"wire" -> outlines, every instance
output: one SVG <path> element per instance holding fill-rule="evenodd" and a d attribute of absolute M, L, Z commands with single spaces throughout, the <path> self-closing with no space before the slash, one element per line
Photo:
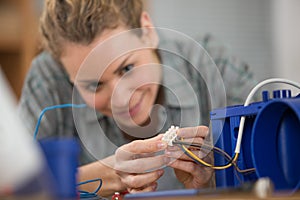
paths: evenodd
<path fill-rule="evenodd" d="M 97 179 L 93 179 L 86 181 L 81 182 L 76 185 L 78 186 L 90 183 L 99 181 L 99 185 L 98 186 L 95 190 L 94 192 L 90 192 L 82 190 L 78 190 L 78 191 L 80 194 L 80 199 L 85 198 L 90 198 L 99 196 L 97 194 L 101 188 L 102 186 L 102 179 L 98 178 Z"/>
<path fill-rule="evenodd" d="M 300 89 L 300 84 L 296 82 L 285 79 L 279 78 L 272 78 L 263 81 L 256 85 L 250 92 L 244 104 L 244 106 L 248 106 L 254 95 L 260 88 L 268 84 L 273 83 L 283 83 L 291 85 L 299 89 Z M 237 154 L 240 153 L 242 137 L 243 136 L 243 132 L 245 121 L 246 116 L 242 116 L 240 121 L 238 134 L 237 141 L 235 149 L 235 153 Z"/>
<path fill-rule="evenodd" d="M 235 149 L 235 153 L 233 157 L 230 157 L 226 152 L 222 151 L 222 152 L 227 154 L 230 158 L 226 164 L 219 166 L 215 166 L 211 164 L 206 162 L 197 156 L 191 151 L 187 148 L 186 148 L 184 144 L 179 145 L 186 155 L 187 155 L 196 162 L 205 166 L 210 167 L 217 170 L 224 169 L 228 168 L 234 165 L 239 172 L 243 173 L 247 173 L 252 171 L 256 169 L 253 168 L 249 169 L 241 170 L 237 167 L 236 162 L 240 153 L 242 137 L 243 135 L 244 126 L 246 117 L 242 116 L 240 121 L 238 134 L 237 141 Z M 260 88 L 268 84 L 273 83 L 283 83 L 291 85 L 299 89 L 300 89 L 300 84 L 296 82 L 285 79 L 279 78 L 272 78 L 263 81 L 256 85 L 250 92 L 246 99 L 245 104 L 244 102 L 244 107 L 248 106 L 254 95 Z M 212 147 L 213 150 L 216 147 Z"/>
<path fill-rule="evenodd" d="M 48 111 L 51 110 L 63 108 L 68 108 L 72 107 L 77 108 L 82 108 L 86 107 L 86 104 L 62 104 L 60 105 L 56 105 L 47 107 L 42 110 L 42 112 L 41 112 L 36 125 L 34 135 L 34 139 L 36 139 L 40 125 L 43 115 Z"/>
<path fill-rule="evenodd" d="M 212 165 L 213 164 L 204 163 L 204 161 L 197 156 L 195 154 L 185 147 L 185 145 L 188 145 L 195 148 L 201 150 L 199 149 L 211 150 L 219 154 L 225 158 L 228 162 L 228 163 L 224 165 L 228 165 L 231 163 L 239 173 L 250 173 L 256 170 L 255 169 L 255 168 L 244 169 L 240 169 L 230 156 L 223 150 L 217 147 L 208 145 L 209 144 L 202 144 L 188 143 L 183 141 L 179 141 L 177 140 L 173 142 L 173 144 L 178 145 L 184 152 L 187 155 L 199 164 L 206 165 L 204 166 L 210 167 L 214 169 L 218 169 L 220 168 Z M 194 159 L 196 156 L 198 159 Z M 201 160 L 198 160 L 199 158 Z M 187 149 L 188 151 L 185 150 Z"/>
<path fill-rule="evenodd" d="M 69 107 L 76 108 L 85 108 L 86 106 L 86 104 L 63 104 L 59 105 L 56 105 L 44 108 L 40 114 L 40 115 L 37 122 L 34 134 L 34 139 L 36 139 L 40 125 L 42 118 L 47 111 L 56 109 L 67 108 L 71 108 Z M 77 191 L 80 193 L 80 198 L 87 198 L 98 197 L 97 194 L 100 189 L 101 189 L 102 185 L 102 179 L 98 178 L 96 179 L 94 179 L 78 183 L 77 186 L 84 185 L 82 184 L 87 184 L 93 182 L 99 181 L 99 185 L 98 186 L 94 192 L 91 192 L 80 190 Z"/>
<path fill-rule="evenodd" d="M 236 158 L 231 158 L 229 155 L 230 159 L 225 165 L 219 166 L 215 166 L 212 164 L 206 162 L 202 159 L 197 156 L 183 144 L 180 144 L 179 146 L 186 155 L 188 156 L 197 163 L 211 168 L 217 170 L 225 169 L 231 167 L 235 161 Z M 212 149 L 214 149 L 213 146 Z M 177 143 L 178 145 L 178 142 Z"/>

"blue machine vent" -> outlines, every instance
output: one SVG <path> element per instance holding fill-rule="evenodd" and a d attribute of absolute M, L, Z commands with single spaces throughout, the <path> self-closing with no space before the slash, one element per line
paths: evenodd
<path fill-rule="evenodd" d="M 236 187 L 247 181 L 254 181 L 262 177 L 269 177 L 273 182 L 276 190 L 290 190 L 299 189 L 300 183 L 300 102 L 300 95 L 292 97 L 290 90 L 278 90 L 273 92 L 273 98 L 269 99 L 269 93 L 265 90 L 262 95 L 262 101 L 253 103 L 248 106 L 232 106 L 220 109 L 216 109 L 211 112 L 212 132 L 215 146 L 223 150 L 230 155 L 234 155 L 235 148 L 237 140 L 237 136 L 241 115 L 246 117 L 241 147 L 240 154 L 236 163 L 239 169 L 256 169 L 246 173 L 239 173 L 234 166 L 223 170 L 216 170 L 216 181 L 217 187 Z M 229 161 L 215 152 L 215 165 L 220 166 Z"/>

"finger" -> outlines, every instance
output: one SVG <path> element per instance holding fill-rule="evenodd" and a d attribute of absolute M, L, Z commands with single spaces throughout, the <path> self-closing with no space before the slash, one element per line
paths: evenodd
<path fill-rule="evenodd" d="M 170 166 L 170 167 L 184 171 L 192 174 L 195 173 L 195 169 L 196 170 L 198 166 L 193 162 L 180 160 L 176 160 L 168 165 Z"/>
<path fill-rule="evenodd" d="M 137 188 L 139 189 L 133 188 L 129 188 L 127 189 L 129 193 L 136 193 L 147 192 L 151 192 L 156 190 L 157 189 L 157 185 L 159 185 L 155 182 L 151 184 L 146 187 L 142 188 Z"/>
<path fill-rule="evenodd" d="M 132 174 L 123 176 L 121 175 L 120 177 L 122 182 L 129 188 L 142 188 L 149 185 L 150 184 L 157 181 L 163 174 L 164 172 L 164 170 L 157 170 L 155 171 L 143 174 L 134 175 Z"/>
<path fill-rule="evenodd" d="M 155 137 L 150 139 L 144 140 L 136 140 L 127 144 L 124 145 L 117 149 L 116 154 L 119 157 L 123 158 L 124 160 L 131 159 L 133 158 L 135 154 L 150 153 L 157 152 L 166 148 L 167 146 L 167 144 L 165 142 L 161 141 L 162 135 L 159 135 Z"/>
<path fill-rule="evenodd" d="M 182 148 L 183 147 L 185 147 L 192 151 L 199 151 L 208 152 L 212 151 L 213 147 L 203 144 L 194 143 L 183 141 L 177 141 L 174 146 L 169 146 L 164 150 L 167 151 L 183 151 Z"/>
<path fill-rule="evenodd" d="M 195 146 L 192 144 L 190 145 L 182 145 L 182 146 L 180 145 L 181 148 L 179 149 L 184 152 L 186 151 L 183 149 L 187 149 L 192 152 L 197 156 L 199 157 L 203 157 L 207 155 L 208 154 L 213 151 L 213 147 L 205 145 L 199 145 Z"/>
<path fill-rule="evenodd" d="M 167 157 L 172 158 L 184 160 L 189 161 L 193 161 L 191 158 L 181 151 L 166 151 L 165 154 Z"/>
<path fill-rule="evenodd" d="M 168 146 L 165 151 L 178 151 L 181 149 L 177 146 L 179 145 L 175 145 L 173 146 Z"/>
<path fill-rule="evenodd" d="M 191 158 L 182 151 L 181 150 L 179 151 L 166 151 L 165 154 L 167 157 L 172 158 L 184 160 L 189 161 L 193 161 L 193 159 Z M 201 159 L 207 156 L 210 152 L 201 151 L 197 150 L 190 150 L 193 154 Z"/>
<path fill-rule="evenodd" d="M 169 164 L 170 167 L 189 173 L 195 176 L 205 173 L 214 171 L 209 167 L 206 167 L 202 165 L 197 164 L 193 162 L 180 160 L 177 160 Z"/>
<path fill-rule="evenodd" d="M 157 155 L 155 151 L 154 153 L 148 153 L 134 154 L 133 160 L 134 159 L 144 158 L 151 157 L 155 157 L 153 156 Z"/>
<path fill-rule="evenodd" d="M 204 143 L 204 139 L 206 138 L 202 137 L 197 137 L 191 138 L 187 138 L 183 137 L 185 138 L 181 141 L 188 143 L 191 143 L 200 145 Z"/>
<path fill-rule="evenodd" d="M 188 138 L 202 137 L 205 138 L 207 136 L 209 131 L 208 127 L 204 126 L 195 126 L 197 127 L 192 127 L 180 128 L 177 132 L 177 134 L 179 137 Z"/>
<path fill-rule="evenodd" d="M 169 160 L 164 156 L 166 155 L 158 155 L 158 156 L 143 158 L 141 158 L 133 160 L 129 160 L 121 161 L 115 165 L 116 170 L 125 172 L 130 173 L 144 173 L 159 169 L 160 168 L 161 168 L 167 164 Z"/>
<path fill-rule="evenodd" d="M 177 170 L 185 172 L 191 174 L 192 178 L 193 176 L 193 181 L 189 183 L 191 184 L 189 187 L 185 186 L 188 188 L 198 188 L 206 184 L 208 184 L 208 182 L 211 178 L 213 174 L 213 169 L 209 167 L 205 167 L 201 165 L 198 165 L 193 162 L 189 162 L 178 160 L 176 160 L 176 161 L 170 164 L 170 166 Z"/>

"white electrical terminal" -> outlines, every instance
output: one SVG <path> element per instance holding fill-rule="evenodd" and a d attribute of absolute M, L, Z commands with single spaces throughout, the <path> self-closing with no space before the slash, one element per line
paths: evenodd
<path fill-rule="evenodd" d="M 166 142 L 169 146 L 173 146 L 173 142 L 176 138 L 177 136 L 177 132 L 179 128 L 178 126 L 173 126 L 173 125 L 168 129 L 169 130 L 165 132 L 163 136 L 162 141 Z"/>

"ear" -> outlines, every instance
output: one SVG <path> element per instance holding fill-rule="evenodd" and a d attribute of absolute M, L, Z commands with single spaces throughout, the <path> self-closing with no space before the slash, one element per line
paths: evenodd
<path fill-rule="evenodd" d="M 158 46 L 159 40 L 157 33 L 155 29 L 148 13 L 144 11 L 145 12 L 142 12 L 140 20 L 142 32 L 142 39 L 147 45 L 148 46 L 155 48 L 159 47 Z"/>

